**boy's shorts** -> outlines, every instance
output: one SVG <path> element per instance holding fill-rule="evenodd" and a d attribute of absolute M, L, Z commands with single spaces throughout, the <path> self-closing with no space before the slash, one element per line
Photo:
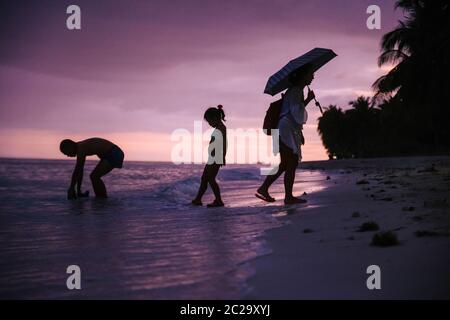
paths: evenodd
<path fill-rule="evenodd" d="M 124 154 L 122 150 L 116 145 L 114 145 L 109 151 L 105 153 L 105 154 L 102 158 L 102 160 L 106 160 L 113 168 L 122 168 L 123 166 Z"/>

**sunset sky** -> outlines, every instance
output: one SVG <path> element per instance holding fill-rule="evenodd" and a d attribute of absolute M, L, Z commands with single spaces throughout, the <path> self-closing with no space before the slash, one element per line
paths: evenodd
<path fill-rule="evenodd" d="M 333 103 L 343 107 L 359 95 L 372 95 L 371 83 L 387 71 L 376 67 L 381 36 L 393 28 L 401 17 L 401 12 L 394 12 L 394 1 L 350 0 L 241 0 L 87 1 L 1 1 L 0 40 L 0 157 L 63 158 L 58 149 L 59 141 L 64 138 L 81 139 L 96 136 L 108 138 L 123 148 L 128 160 L 169 160 L 173 143 L 169 138 L 175 129 L 184 128 L 193 132 L 194 120 L 201 120 L 206 107 L 222 104 L 226 113 L 228 128 L 260 128 L 268 104 L 275 99 L 262 93 L 268 78 L 290 60 L 316 47 L 332 48 L 339 56 L 316 73 L 312 87 L 323 107 Z M 306 144 L 303 150 L 303 160 L 327 159 L 317 130 L 318 109 L 310 103 L 308 124 L 305 129 Z M 81 7 L 81 30 L 70 31 L 66 27 L 66 7 L 75 3 Z M 381 30 L 370 30 L 366 28 L 367 7 L 374 3 L 381 7 Z"/>

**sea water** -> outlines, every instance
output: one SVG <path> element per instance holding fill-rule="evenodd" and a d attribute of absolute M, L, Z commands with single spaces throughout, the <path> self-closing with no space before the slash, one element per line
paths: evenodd
<path fill-rule="evenodd" d="M 263 180 L 257 166 L 227 166 L 221 169 L 218 179 L 226 207 L 210 209 L 188 205 L 197 192 L 203 165 L 176 165 L 169 163 L 126 162 L 123 169 L 113 171 L 104 178 L 110 197 L 104 201 L 93 198 L 89 175 L 97 162 L 87 160 L 83 187 L 91 191 L 91 197 L 73 200 L 66 200 L 66 193 L 75 161 L 59 160 L 34 160 L 0 159 L 0 298 L 122 298 L 145 299 L 229 299 L 243 297 L 249 289 L 245 280 L 253 273 L 248 261 L 270 252 L 263 235 L 265 230 L 279 226 L 283 222 L 278 218 L 283 206 L 279 204 L 266 205 L 254 196 L 255 189 Z M 67 269 L 71 265 L 78 265 L 81 271 L 81 290 L 69 290 L 66 285 Z M 300 172 L 300 176 L 306 181 L 324 180 L 320 173 Z M 282 177 L 273 190 L 276 197 L 282 199 Z M 212 192 L 208 190 L 203 203 L 213 201 Z"/>

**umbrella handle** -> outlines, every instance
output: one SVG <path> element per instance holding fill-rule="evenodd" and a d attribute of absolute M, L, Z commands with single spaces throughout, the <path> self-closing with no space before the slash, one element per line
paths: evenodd
<path fill-rule="evenodd" d="M 322 108 L 320 104 L 316 99 L 314 96 L 315 105 L 318 107 L 319 107 L 321 114 L 323 114 L 323 112 Z M 308 87 L 310 86 L 307 86 L 308 90 L 310 91 L 312 90 Z"/>

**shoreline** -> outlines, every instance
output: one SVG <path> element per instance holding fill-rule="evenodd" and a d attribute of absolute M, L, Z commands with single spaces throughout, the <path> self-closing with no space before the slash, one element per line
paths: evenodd
<path fill-rule="evenodd" d="M 251 299 L 415 299 L 450 298 L 450 274 L 448 267 L 450 260 L 450 200 L 447 193 L 450 188 L 450 157 L 407 157 L 393 158 L 339 160 L 300 164 L 300 169 L 323 170 L 330 176 L 325 190 L 307 194 L 308 207 L 290 207 L 291 214 L 284 218 L 285 226 L 267 231 L 265 235 L 266 243 L 273 254 L 257 258 L 249 262 L 255 273 L 246 281 L 251 290 L 244 298 Z M 371 246 L 373 234 L 381 231 L 393 231 L 398 238 L 400 244 L 390 247 Z M 366 284 L 369 275 L 366 271 L 369 265 L 378 265 L 381 270 L 381 290 L 368 290 Z M 380 227 L 380 231 L 357 232 L 363 222 L 375 221 Z"/>
<path fill-rule="evenodd" d="M 445 159 L 450 157 L 450 155 L 441 154 L 443 155 L 423 155 L 401 156 L 366 158 L 340 159 L 336 159 L 328 160 L 330 159 L 301 161 L 299 166 L 305 166 L 305 168 L 315 169 L 323 167 L 324 168 L 331 168 L 333 167 L 338 168 L 347 163 L 355 163 L 355 164 L 380 160 L 385 161 L 403 159 L 436 159 Z M 62 157 L 48 158 L 16 157 L 0 156 L 0 160 L 15 161 L 13 160 L 38 161 L 58 161 L 62 160 L 67 161 L 72 161 L 75 159 L 61 156 Z M 153 163 L 170 164 L 177 165 L 169 160 L 126 160 L 127 162 L 134 163 Z M 258 163 L 226 163 L 230 166 L 261 165 Z M 206 163 L 188 163 L 183 165 L 203 165 Z M 86 161 L 98 161 L 98 159 L 86 159 Z"/>

